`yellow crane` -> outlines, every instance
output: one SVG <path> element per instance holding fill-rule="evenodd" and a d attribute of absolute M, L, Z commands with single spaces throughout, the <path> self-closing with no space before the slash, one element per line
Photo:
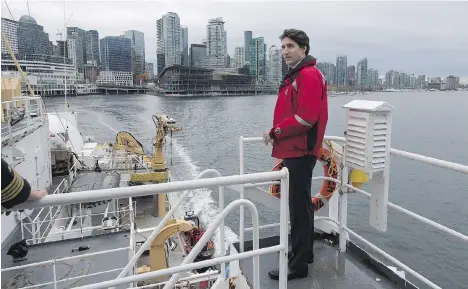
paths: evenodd
<path fill-rule="evenodd" d="M 124 150 L 127 152 L 143 157 L 143 161 L 147 163 L 152 170 L 149 172 L 138 172 L 132 173 L 129 180 L 131 185 L 136 185 L 162 183 L 169 181 L 169 171 L 166 165 L 166 160 L 164 154 L 164 142 L 167 135 L 172 136 L 172 133 L 182 129 L 179 127 L 175 126 L 175 120 L 166 115 L 162 115 L 158 116 L 154 115 L 152 118 L 156 128 L 156 133 L 153 139 L 153 155 L 151 156 L 145 153 L 143 146 L 131 133 L 124 131 L 119 132 L 116 136 L 116 140 L 113 146 L 113 150 Z M 158 213 L 159 216 L 164 216 L 166 210 L 165 206 L 166 196 L 163 192 L 157 195 Z"/>

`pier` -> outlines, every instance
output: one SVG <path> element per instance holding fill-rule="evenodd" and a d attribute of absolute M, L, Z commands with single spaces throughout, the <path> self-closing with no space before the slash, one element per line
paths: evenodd
<path fill-rule="evenodd" d="M 98 90 L 99 94 L 128 94 L 139 93 L 144 94 L 148 92 L 149 90 L 150 89 L 144 86 L 126 86 L 106 85 L 97 85 Z"/>

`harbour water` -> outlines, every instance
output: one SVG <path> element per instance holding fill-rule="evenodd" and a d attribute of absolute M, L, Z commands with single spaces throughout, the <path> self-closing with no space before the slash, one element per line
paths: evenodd
<path fill-rule="evenodd" d="M 218 169 L 223 175 L 239 173 L 239 157 L 238 146 L 239 136 L 261 136 L 263 132 L 271 127 L 273 109 L 276 99 L 274 95 L 239 97 L 181 98 L 167 98 L 135 94 L 131 95 L 96 95 L 67 98 L 71 109 L 78 113 L 79 128 L 84 136 L 91 135 L 98 141 L 114 141 L 116 132 L 123 130 L 130 132 L 149 149 L 155 132 L 151 118 L 153 114 L 166 113 L 176 120 L 183 130 L 172 137 L 166 148 L 167 163 L 171 168 L 174 179 L 195 178 L 198 173 L 208 168 Z M 345 111 L 341 106 L 355 98 L 386 101 L 396 107 L 393 120 L 392 147 L 403 150 L 468 165 L 468 112 L 468 92 L 396 92 L 392 93 L 372 93 L 368 95 L 329 97 L 329 122 L 326 135 L 343 136 L 345 125 Z M 359 194 L 349 196 L 348 226 L 407 265 L 443 288 L 462 289 L 468 284 L 468 251 L 465 243 L 409 217 L 389 209 L 388 231 L 379 234 L 368 225 L 369 199 Z M 390 201 L 460 232 L 468 235 L 468 176 L 396 157 L 391 157 Z M 216 214 L 217 190 L 200 190 L 193 193 L 185 206 L 200 214 L 202 221 L 207 222 Z M 249 144 L 246 148 L 246 172 L 256 172 L 270 169 L 274 161 L 270 156 L 271 148 L 260 144 Z M 279 214 L 259 205 L 260 223 L 275 223 Z M 227 236 L 234 240 L 238 231 L 238 215 L 227 218 Z M 63 110 L 63 98 L 45 98 L 47 111 Z M 322 168 L 317 165 L 314 175 L 322 175 Z M 227 193 L 227 202 L 239 196 Z M 320 185 L 317 181 L 314 185 L 316 191 Z"/>

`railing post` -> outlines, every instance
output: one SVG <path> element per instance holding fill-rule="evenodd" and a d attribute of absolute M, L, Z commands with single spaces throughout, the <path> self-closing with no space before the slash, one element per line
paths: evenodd
<path fill-rule="evenodd" d="M 81 234 L 81 238 L 83 238 L 83 221 L 82 208 L 81 210 L 82 205 L 83 204 L 79 203 L 79 207 L 80 219 L 80 226 Z"/>
<path fill-rule="evenodd" d="M 219 236 L 220 252 L 220 256 L 223 257 L 225 256 L 225 251 L 224 230 L 224 218 L 221 223 L 219 228 L 220 232 Z M 221 214 L 224 209 L 224 186 L 220 186 L 219 189 L 219 214 Z M 221 274 L 222 280 L 226 280 L 224 279 L 227 278 L 225 271 L 225 263 L 221 263 Z"/>
<path fill-rule="evenodd" d="M 283 248 L 283 250 L 279 252 L 279 289 L 286 289 L 287 287 L 288 256 L 288 236 L 289 228 L 288 224 L 289 212 L 289 174 L 288 170 L 285 166 L 283 169 L 286 173 L 286 178 L 281 179 L 281 183 L 280 214 L 280 244 Z"/>
<path fill-rule="evenodd" d="M 25 239 L 24 234 L 24 229 L 23 218 L 22 216 L 23 212 L 20 212 L 20 220 L 21 230 L 22 240 Z"/>
<path fill-rule="evenodd" d="M 36 244 L 37 242 L 37 238 L 36 225 L 35 223 L 31 223 L 31 227 L 33 234 L 33 244 Z"/>
<path fill-rule="evenodd" d="M 343 228 L 347 226 L 347 213 L 348 195 L 349 189 L 345 186 L 348 182 L 348 167 L 344 164 L 346 164 L 346 151 L 343 146 L 343 152 L 341 164 L 340 163 L 342 173 L 341 174 L 341 183 L 339 193 L 339 246 L 341 252 L 346 252 L 346 248 L 348 236 L 348 232 Z"/>
<path fill-rule="evenodd" d="M 240 253 L 244 252 L 244 207 L 242 204 L 240 207 L 240 220 L 239 227 L 240 247 Z M 240 138 L 239 144 L 240 160 L 240 175 L 244 175 L 244 139 L 241 135 Z M 240 199 L 244 199 L 244 185 L 242 185 L 240 191 Z"/>
<path fill-rule="evenodd" d="M 132 198 L 128 198 L 129 200 L 129 208 L 130 228 L 130 236 L 129 240 L 130 244 L 129 249 L 128 259 L 129 263 L 131 261 L 134 254 L 135 246 L 134 235 L 135 233 L 133 213 L 133 203 Z M 131 283 L 129 287 L 132 288 L 133 288 L 133 283 Z M 117 211 L 120 209 L 116 207 L 115 206 L 115 211 Z M 133 276 L 135 272 L 133 270 L 132 274 Z"/>
<path fill-rule="evenodd" d="M 54 285 L 54 289 L 57 289 L 57 283 L 56 268 L 56 263 L 54 259 L 53 264 L 53 277 Z"/>

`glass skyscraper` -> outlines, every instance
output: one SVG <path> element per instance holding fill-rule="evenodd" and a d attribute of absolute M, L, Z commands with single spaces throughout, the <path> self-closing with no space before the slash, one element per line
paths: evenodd
<path fill-rule="evenodd" d="M 131 40 L 127 38 L 118 36 L 109 36 L 100 40 L 101 56 L 101 70 L 108 71 L 113 71 L 132 72 L 132 61 L 131 44 Z"/>

